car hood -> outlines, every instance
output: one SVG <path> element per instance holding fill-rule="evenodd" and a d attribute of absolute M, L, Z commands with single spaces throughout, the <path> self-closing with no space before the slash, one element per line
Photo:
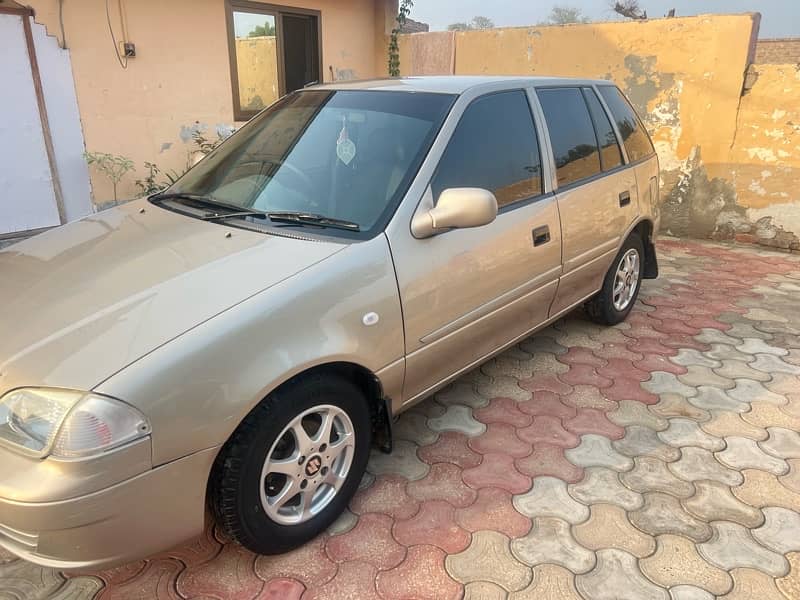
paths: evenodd
<path fill-rule="evenodd" d="M 50 231 L 0 251 L 0 392 L 24 385 L 55 386 L 87 390 L 159 346 L 225 310 L 328 257 L 345 247 L 338 243 L 276 236 L 210 223 L 168 211 L 141 199 Z"/>

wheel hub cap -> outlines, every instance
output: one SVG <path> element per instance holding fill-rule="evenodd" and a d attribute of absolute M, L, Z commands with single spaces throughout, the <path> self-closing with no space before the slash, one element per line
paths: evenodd
<path fill-rule="evenodd" d="M 318 456 L 314 456 L 306 462 L 305 472 L 307 476 L 312 477 L 318 473 L 322 465 L 322 459 Z"/>

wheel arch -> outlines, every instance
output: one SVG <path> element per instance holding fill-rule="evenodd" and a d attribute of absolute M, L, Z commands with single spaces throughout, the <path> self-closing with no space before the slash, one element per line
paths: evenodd
<path fill-rule="evenodd" d="M 647 279 L 654 279 L 658 277 L 658 264 L 654 241 L 654 224 L 650 219 L 644 218 L 633 224 L 627 233 L 622 239 L 621 246 L 629 238 L 631 234 L 636 233 L 643 242 L 644 250 L 643 278 Z"/>

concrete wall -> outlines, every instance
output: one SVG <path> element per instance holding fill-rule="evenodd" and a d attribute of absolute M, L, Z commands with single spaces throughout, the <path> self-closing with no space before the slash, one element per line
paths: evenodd
<path fill-rule="evenodd" d="M 742 98 L 737 121 L 737 133 L 731 152 L 731 163 L 718 174 L 721 179 L 733 184 L 736 200 L 732 210 L 717 215 L 718 237 L 728 237 L 732 234 L 742 241 L 756 241 L 762 244 L 784 248 L 800 249 L 797 238 L 800 233 L 800 64 L 777 65 L 761 64 L 750 68 L 756 80 Z"/>
<path fill-rule="evenodd" d="M 130 0 L 124 2 L 130 40 L 136 44 L 137 57 L 129 61 L 127 70 L 119 66 L 109 34 L 104 3 L 78 0 L 64 3 L 64 23 L 87 150 L 127 155 L 137 163 L 137 172 L 127 177 L 119 188 L 121 197 L 135 196 L 134 178 L 145 176 L 142 162 L 153 161 L 163 168 L 183 168 L 189 148 L 180 135 L 197 122 L 207 125 L 212 134 L 217 125 L 233 125 L 233 106 L 225 8 L 224 0 Z M 286 0 L 278 3 L 288 6 L 316 9 L 322 12 L 322 71 L 326 81 L 335 78 L 371 77 L 376 74 L 377 43 L 384 44 L 389 14 L 397 0 Z M 45 25 L 50 34 L 61 33 L 58 18 L 58 0 L 29 0 L 36 12 L 36 21 Z M 94 172 L 92 178 L 94 200 L 101 203 L 112 198 L 111 184 Z M 117 2 L 110 2 L 112 21 L 118 34 L 120 30 Z"/>
<path fill-rule="evenodd" d="M 403 35 L 400 41 L 401 70 L 405 75 L 434 73 L 575 76 L 614 80 L 631 99 L 654 139 L 662 170 L 663 229 L 678 235 L 725 238 L 736 235 L 725 219 L 733 215 L 772 216 L 772 224 L 793 232 L 786 243 L 798 246 L 800 199 L 790 184 L 793 156 L 798 156 L 793 123 L 799 123 L 796 79 L 788 66 L 758 69 L 756 82 L 744 97 L 745 75 L 752 58 L 760 15 L 742 14 L 576 25 Z M 753 179 L 767 169 L 775 179 L 763 184 L 766 194 L 761 194 Z M 761 129 L 747 130 L 750 124 Z M 780 116 L 770 123 L 773 113 Z"/>

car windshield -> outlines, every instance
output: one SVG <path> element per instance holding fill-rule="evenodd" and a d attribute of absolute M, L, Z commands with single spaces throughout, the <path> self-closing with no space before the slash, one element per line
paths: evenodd
<path fill-rule="evenodd" d="M 232 209 L 278 214 L 274 221 L 285 227 L 321 227 L 333 220 L 353 224 L 353 231 L 367 233 L 385 225 L 414 177 L 454 100 L 452 95 L 382 91 L 349 91 L 307 90 L 290 95 L 262 112 L 185 175 L 165 193 L 172 198 L 181 195 L 215 201 Z"/>

